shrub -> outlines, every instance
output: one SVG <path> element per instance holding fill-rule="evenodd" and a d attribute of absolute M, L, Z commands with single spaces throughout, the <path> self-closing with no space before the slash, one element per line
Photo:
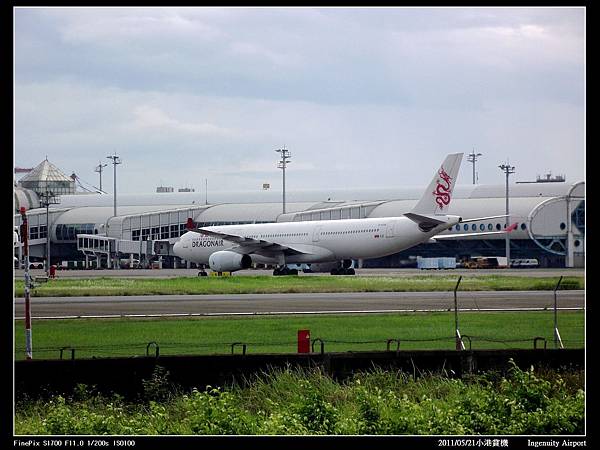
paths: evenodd
<path fill-rule="evenodd" d="M 536 373 L 533 369 L 521 370 L 514 364 L 505 378 L 498 374 L 470 377 L 466 380 L 451 380 L 432 375 L 416 379 L 399 372 L 374 371 L 357 374 L 345 383 L 338 383 L 319 371 L 277 371 L 262 377 L 246 388 L 236 387 L 229 390 L 209 387 L 202 392 L 196 389 L 185 395 L 174 395 L 171 386 L 165 381 L 168 373 L 159 371 L 146 385 L 146 399 L 139 403 L 125 403 L 120 396 L 105 397 L 84 386 L 79 386 L 71 399 L 58 396 L 49 401 L 19 400 L 14 428 L 18 434 L 160 434 L 213 434 L 228 435 L 275 434 L 328 435 L 332 434 L 401 435 L 445 434 L 539 435 L 580 434 L 584 432 L 585 418 L 584 404 L 585 394 L 581 388 L 576 389 L 578 378 L 570 375 L 567 382 L 557 373 Z"/>
<path fill-rule="evenodd" d="M 222 434 L 229 435 L 252 434 L 256 426 L 255 422 L 247 412 L 238 407 L 236 399 L 232 393 L 223 391 L 219 388 L 210 388 L 204 392 L 199 392 L 196 388 L 192 392 L 190 396 L 185 396 L 183 404 L 187 414 L 186 415 L 189 422 L 190 429 L 193 434 Z"/>

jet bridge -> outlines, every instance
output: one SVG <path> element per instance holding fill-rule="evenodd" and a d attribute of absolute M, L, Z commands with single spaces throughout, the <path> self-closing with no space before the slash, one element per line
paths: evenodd
<path fill-rule="evenodd" d="M 154 256 L 153 245 L 153 241 L 146 240 L 142 241 L 122 240 L 112 237 L 87 234 L 77 234 L 77 250 L 82 252 L 86 259 L 86 267 L 89 267 L 89 258 L 95 258 L 97 262 L 97 267 L 100 267 L 102 259 L 106 260 L 108 268 L 118 268 L 118 264 L 115 260 L 124 255 L 129 257 L 132 255 L 138 255 L 140 260 L 147 260 Z"/>

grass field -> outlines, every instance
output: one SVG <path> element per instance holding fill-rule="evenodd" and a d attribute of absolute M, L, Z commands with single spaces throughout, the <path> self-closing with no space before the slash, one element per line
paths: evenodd
<path fill-rule="evenodd" d="M 175 354 L 231 353 L 231 343 L 238 342 L 247 343 L 247 353 L 282 352 L 297 352 L 297 330 L 310 329 L 311 339 L 320 338 L 325 342 L 325 351 L 349 351 L 386 350 L 386 339 L 400 339 L 400 349 L 454 349 L 454 313 L 408 313 L 402 314 L 255 317 L 231 318 L 148 319 L 33 320 L 32 329 L 34 358 L 59 358 L 59 349 L 65 347 L 76 348 L 76 358 L 145 355 L 148 343 L 155 342 L 160 346 L 160 355 Z M 473 349 L 533 348 L 533 337 L 545 337 L 549 348 L 553 347 L 553 313 L 540 311 L 511 313 L 464 313 L 460 315 L 460 330 L 462 335 L 471 337 Z M 580 348 L 584 346 L 584 312 L 560 312 L 558 318 L 562 340 L 566 348 Z M 15 321 L 15 358 L 24 359 L 24 321 Z M 321 351 L 318 342 L 314 351 Z M 70 357 L 70 350 L 63 356 Z M 154 355 L 154 346 L 149 349 Z"/>
<path fill-rule="evenodd" d="M 292 293 L 331 292 L 388 292 L 411 291 L 453 291 L 459 276 L 423 276 L 410 277 L 370 277 L 292 276 L 274 277 L 270 276 L 216 277 L 184 277 L 164 279 L 99 278 L 87 279 L 57 279 L 37 284 L 31 295 L 40 297 L 57 296 L 145 295 L 178 294 L 182 295 L 189 294 Z M 558 277 L 536 278 L 517 276 L 488 275 L 490 276 L 463 276 L 460 286 L 460 291 L 529 290 L 553 290 L 558 282 Z M 584 277 L 564 277 L 560 289 L 584 289 Z M 24 295 L 24 280 L 15 280 L 15 296 L 20 297 Z"/>

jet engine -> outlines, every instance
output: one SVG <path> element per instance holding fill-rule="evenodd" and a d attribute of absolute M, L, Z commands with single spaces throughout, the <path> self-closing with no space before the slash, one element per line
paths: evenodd
<path fill-rule="evenodd" d="M 216 272 L 231 272 L 248 268 L 251 266 L 252 260 L 250 256 L 246 254 L 241 254 L 234 252 L 224 250 L 226 251 L 220 251 L 213 253 L 209 256 L 209 265 L 210 269 Z"/>

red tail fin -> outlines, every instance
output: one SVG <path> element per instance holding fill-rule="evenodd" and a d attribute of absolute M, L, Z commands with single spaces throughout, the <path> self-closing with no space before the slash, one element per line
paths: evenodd
<path fill-rule="evenodd" d="M 197 228 L 196 227 L 192 218 L 188 218 L 187 220 L 186 227 L 187 230 L 191 230 L 195 228 Z"/>

